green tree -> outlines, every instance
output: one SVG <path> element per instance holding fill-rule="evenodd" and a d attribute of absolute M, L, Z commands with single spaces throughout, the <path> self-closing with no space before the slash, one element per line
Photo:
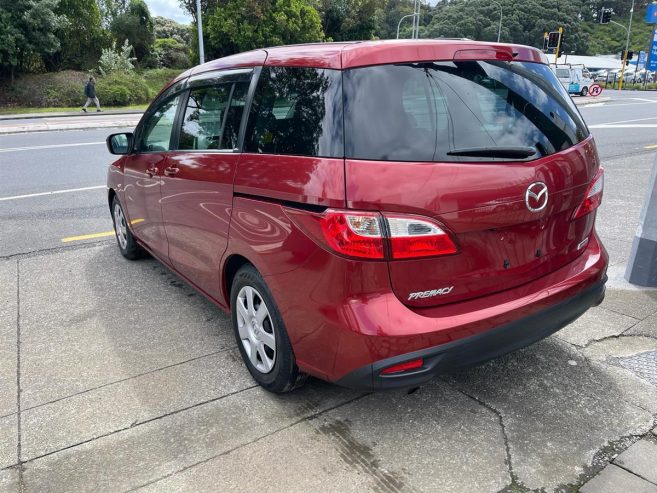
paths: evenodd
<path fill-rule="evenodd" d="M 542 47 L 544 32 L 554 30 L 561 26 L 565 30 L 563 50 L 569 52 L 586 53 L 588 44 L 588 34 L 582 30 L 582 13 L 590 12 L 590 8 L 579 1 L 544 2 L 540 0 L 526 0 L 519 2 L 512 0 L 498 0 L 503 9 L 503 19 L 501 37 L 502 41 Z M 476 40 L 493 41 L 497 39 L 499 11 L 494 4 L 478 0 L 472 1 L 454 0 L 450 2 L 444 1 L 435 8 L 430 24 L 421 32 L 424 36 L 436 38 L 442 37 L 449 38 L 467 37 Z"/>
<path fill-rule="evenodd" d="M 96 0 L 59 0 L 59 4 L 54 13 L 64 16 L 67 20 L 66 25 L 57 30 L 55 34 L 60 42 L 60 50 L 44 56 L 44 64 L 50 70 L 73 69 L 88 69 L 94 67 L 103 48 L 109 46 L 110 40 L 107 32 L 101 28 L 101 14 Z"/>
<path fill-rule="evenodd" d="M 252 49 L 275 45 L 322 41 L 324 36 L 319 15 L 315 9 L 304 0 L 228 0 L 222 7 L 218 8 L 207 17 L 207 26 L 205 30 L 207 38 L 205 48 L 208 59 L 224 56 Z"/>
<path fill-rule="evenodd" d="M 169 38 L 174 39 L 186 46 L 190 46 L 191 37 L 192 33 L 191 26 L 187 24 L 181 24 L 171 19 L 159 16 L 153 18 L 155 40 L 156 39 L 165 39 Z"/>
<path fill-rule="evenodd" d="M 176 39 L 172 38 L 164 38 L 160 39 L 156 39 L 154 47 L 154 52 L 156 52 L 161 65 L 168 68 L 178 68 L 182 69 L 190 67 L 191 63 L 189 55 L 189 51 L 187 47 Z"/>
<path fill-rule="evenodd" d="M 413 13 L 413 2 L 410 0 L 385 0 L 380 2 L 375 15 L 376 27 L 375 35 L 381 39 L 395 39 L 397 35 L 397 27 L 402 17 Z M 402 23 L 400 27 L 400 38 L 409 38 L 412 24 L 412 18 L 407 18 Z"/>
<path fill-rule="evenodd" d="M 3 73 L 9 73 L 12 81 L 16 70 L 22 70 L 41 63 L 41 58 L 45 55 L 56 52 L 60 47 L 60 43 L 55 33 L 66 25 L 67 21 L 65 17 L 56 13 L 58 0 L 0 0 L 0 47 L 0 65 Z"/>
<path fill-rule="evenodd" d="M 154 27 L 150 12 L 144 0 L 130 0 L 125 12 L 117 16 L 112 23 L 111 30 L 116 40 L 120 42 L 127 39 L 134 49 L 135 56 L 139 62 L 147 62 L 147 58 L 150 54 L 154 40 Z"/>
<path fill-rule="evenodd" d="M 322 26 L 325 36 L 335 41 L 362 40 L 368 40 L 374 37 L 376 25 L 376 11 L 379 0 L 320 0 L 318 8 L 322 21 Z"/>

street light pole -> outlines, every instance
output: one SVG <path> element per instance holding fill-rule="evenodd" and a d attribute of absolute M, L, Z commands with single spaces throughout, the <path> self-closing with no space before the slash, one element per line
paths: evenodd
<path fill-rule="evenodd" d="M 497 41 L 499 44 L 501 37 L 501 33 L 502 19 L 503 13 L 502 6 L 500 3 L 493 1 L 489 2 L 498 6 L 500 10 L 500 16 L 498 28 L 498 34 Z"/>
<path fill-rule="evenodd" d="M 200 64 L 203 64 L 205 61 L 204 49 L 203 36 L 202 26 L 201 9 L 201 5 L 200 0 L 196 0 L 197 18 L 198 39 L 198 43 Z"/>
<path fill-rule="evenodd" d="M 401 24 L 403 20 L 409 17 L 414 17 L 415 15 L 415 13 L 411 14 L 409 14 L 402 17 L 399 22 L 397 28 L 397 35 L 396 39 L 399 39 L 400 27 Z"/>

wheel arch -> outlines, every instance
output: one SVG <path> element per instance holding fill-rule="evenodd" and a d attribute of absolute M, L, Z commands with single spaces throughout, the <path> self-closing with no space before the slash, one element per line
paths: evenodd
<path fill-rule="evenodd" d="M 232 254 L 225 260 L 222 272 L 222 286 L 224 294 L 224 300 L 227 306 L 231 307 L 231 287 L 236 274 L 244 265 L 251 265 L 257 269 L 251 261 L 242 255 L 238 254 Z"/>

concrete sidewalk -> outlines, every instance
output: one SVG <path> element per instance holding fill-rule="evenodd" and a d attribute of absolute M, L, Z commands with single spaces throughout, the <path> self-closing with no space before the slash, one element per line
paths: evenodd
<path fill-rule="evenodd" d="M 94 128 L 133 127 L 138 123 L 143 113 L 142 111 L 119 112 L 110 112 L 68 113 L 60 115 L 56 114 L 44 114 L 40 116 L 24 117 L 12 119 L 4 117 L 0 119 L 0 135 L 7 134 L 63 130 L 74 130 Z"/>
<path fill-rule="evenodd" d="M 144 110 L 121 110 L 117 109 L 103 110 L 101 112 L 97 112 L 95 108 L 90 107 L 87 114 L 81 111 L 69 112 L 54 112 L 32 113 L 8 114 L 0 114 L 0 121 L 7 120 L 27 120 L 43 118 L 77 117 L 86 115 L 89 116 L 124 115 L 139 115 L 143 114 Z"/>
<path fill-rule="evenodd" d="M 654 156 L 643 155 L 605 160 L 607 185 L 596 225 L 612 259 L 606 301 L 552 337 L 481 366 L 438 378 L 414 392 L 361 393 L 313 380 L 293 394 L 275 397 L 254 385 L 238 354 L 229 318 L 152 258 L 130 263 L 119 255 L 114 239 L 0 258 L 0 492 L 79 491 L 232 491 L 421 492 L 512 492 L 545 491 L 601 493 L 626 491 L 656 493 L 654 431 L 657 405 L 657 290 L 636 289 L 621 279 L 642 202 L 646 182 Z"/>

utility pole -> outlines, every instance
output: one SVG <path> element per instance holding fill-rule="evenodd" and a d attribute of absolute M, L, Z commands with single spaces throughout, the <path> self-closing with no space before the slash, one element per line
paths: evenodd
<path fill-rule="evenodd" d="M 631 29 L 633 13 L 634 10 L 635 0 L 632 0 L 632 4 L 630 12 L 629 26 L 626 29 L 623 25 L 612 20 L 610 22 L 620 26 L 624 28 L 627 32 L 626 43 L 623 59 L 622 68 L 619 84 L 619 93 L 622 89 L 625 69 L 626 68 L 627 58 L 629 47 Z"/>
<path fill-rule="evenodd" d="M 196 0 L 197 19 L 198 39 L 198 44 L 200 64 L 206 63 L 205 62 L 204 48 L 203 37 L 202 23 L 201 10 L 201 5 L 200 0 Z"/>

